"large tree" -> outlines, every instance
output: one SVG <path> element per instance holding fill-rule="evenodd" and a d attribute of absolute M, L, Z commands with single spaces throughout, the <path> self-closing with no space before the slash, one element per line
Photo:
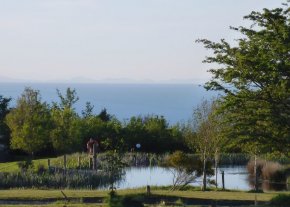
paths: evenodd
<path fill-rule="evenodd" d="M 237 40 L 233 46 L 224 40 L 216 43 L 205 39 L 197 40 L 204 44 L 206 48 L 213 50 L 213 55 L 204 60 L 205 63 L 213 63 L 216 67 L 210 70 L 213 79 L 206 84 L 206 89 L 222 91 L 224 94 L 221 112 L 225 118 L 223 124 L 225 126 L 224 135 L 233 138 L 235 144 L 240 146 L 247 151 L 251 151 L 256 154 L 266 152 L 283 154 L 289 156 L 290 140 L 290 31 L 290 10 L 288 5 L 284 4 L 283 8 L 269 9 L 265 9 L 261 12 L 253 12 L 244 18 L 252 22 L 252 26 L 246 27 L 230 28 L 240 33 L 242 37 Z"/>
<path fill-rule="evenodd" d="M 0 152 L 2 151 L 6 151 L 9 145 L 10 136 L 10 132 L 9 128 L 5 122 L 5 118 L 6 116 L 9 112 L 10 111 L 9 104 L 11 100 L 11 98 L 6 98 L 0 95 Z"/>
<path fill-rule="evenodd" d="M 23 150 L 28 153 L 33 155 L 33 153 L 38 152 L 45 148 L 49 142 L 49 134 L 51 127 L 49 108 L 47 104 L 41 101 L 39 91 L 26 87 L 20 98 L 18 98 L 16 106 L 6 117 L 6 122 L 9 127 L 11 131 L 11 149 L 19 149 Z"/>

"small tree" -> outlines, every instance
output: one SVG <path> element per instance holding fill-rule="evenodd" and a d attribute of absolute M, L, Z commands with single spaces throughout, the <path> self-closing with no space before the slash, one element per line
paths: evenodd
<path fill-rule="evenodd" d="M 113 151 L 108 151 L 105 156 L 103 168 L 103 170 L 109 174 L 110 186 L 110 194 L 113 195 L 116 189 L 115 184 L 116 180 L 117 180 L 122 177 L 124 167 L 127 165 L 122 161 L 123 155 L 120 151 L 112 150 Z"/>
<path fill-rule="evenodd" d="M 207 164 L 211 157 L 217 158 L 223 143 L 222 137 L 219 134 L 220 127 L 218 123 L 218 118 L 215 112 L 217 106 L 217 102 L 211 101 L 212 102 L 207 101 L 203 101 L 200 105 L 195 108 L 192 121 L 188 125 L 186 132 L 187 141 L 189 145 L 189 147 L 199 153 L 203 164 L 203 182 L 202 189 L 206 191 L 206 174 Z"/>
<path fill-rule="evenodd" d="M 48 106 L 45 102 L 41 102 L 41 98 L 39 92 L 30 88 L 25 88 L 25 89 L 20 98 L 18 98 L 16 107 L 8 114 L 6 118 L 6 122 L 9 127 L 11 131 L 11 149 L 20 149 L 32 155 L 36 152 L 38 152 L 45 148 L 49 142 L 49 134 L 51 127 L 51 119 Z"/>
<path fill-rule="evenodd" d="M 196 179 L 202 175 L 202 165 L 200 161 L 195 159 L 194 157 L 180 151 L 176 151 L 168 157 L 165 164 L 173 174 L 173 185 L 171 190 L 180 190 L 182 189 L 189 184 L 190 184 L 196 181 Z M 208 168 L 206 172 L 208 174 L 212 174 Z"/>
<path fill-rule="evenodd" d="M 60 99 L 60 103 L 54 103 L 51 112 L 53 123 L 53 129 L 50 135 L 51 139 L 54 149 L 60 152 L 71 152 L 78 149 L 81 149 L 81 134 L 80 130 L 81 128 L 80 119 L 73 106 L 78 100 L 78 98 L 75 90 L 68 88 L 65 95 L 62 95 L 58 89 L 57 92 Z"/>

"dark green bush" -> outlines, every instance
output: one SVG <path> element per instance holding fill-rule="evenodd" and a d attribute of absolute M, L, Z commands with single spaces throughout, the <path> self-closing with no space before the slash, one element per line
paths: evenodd
<path fill-rule="evenodd" d="M 290 205 L 290 195 L 282 194 L 280 194 L 271 199 L 270 204 L 273 205 L 281 207 L 289 207 Z"/>
<path fill-rule="evenodd" d="M 33 168 L 33 165 L 32 160 L 27 160 L 25 161 L 21 161 L 17 163 L 18 166 L 21 171 L 26 171 Z"/>
<path fill-rule="evenodd" d="M 144 207 L 143 203 L 142 202 L 142 197 L 134 196 L 132 195 L 120 196 L 115 193 L 113 194 L 109 194 L 109 195 L 106 201 L 107 202 L 109 207 Z"/>

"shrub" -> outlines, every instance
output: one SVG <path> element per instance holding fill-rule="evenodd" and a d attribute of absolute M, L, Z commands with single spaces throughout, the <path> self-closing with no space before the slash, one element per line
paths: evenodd
<path fill-rule="evenodd" d="M 250 160 L 247 165 L 247 169 L 250 175 L 255 175 L 255 162 L 254 160 Z M 258 175 L 261 175 L 262 170 L 263 166 L 267 163 L 265 162 L 267 161 L 258 159 L 256 165 L 257 163 L 257 171 Z"/>
<path fill-rule="evenodd" d="M 17 164 L 19 168 L 22 172 L 27 171 L 28 171 L 28 170 L 33 168 L 33 165 L 32 160 L 28 160 L 24 161 L 21 161 L 17 163 Z"/>
<path fill-rule="evenodd" d="M 38 163 L 36 164 L 35 164 L 34 168 L 36 173 L 41 174 L 45 173 L 46 172 L 46 168 L 45 168 L 44 164 Z"/>
<path fill-rule="evenodd" d="M 275 181 L 285 181 L 286 179 L 286 175 L 284 167 L 280 164 L 276 162 L 271 162 L 263 160 L 257 160 L 257 173 L 259 177 L 266 180 Z M 254 166 L 255 168 L 254 160 L 252 160 L 248 163 L 247 168 L 247 169 L 251 176 L 254 176 Z"/>
<path fill-rule="evenodd" d="M 262 171 L 262 178 L 267 180 L 276 181 L 286 180 L 286 177 L 284 169 L 282 165 L 278 163 L 272 162 L 268 162 L 263 166 Z"/>
<path fill-rule="evenodd" d="M 271 199 L 270 204 L 273 205 L 281 207 L 288 207 L 290 203 L 290 195 L 280 194 Z"/>
<path fill-rule="evenodd" d="M 141 197 L 128 195 L 124 196 L 120 196 L 115 193 L 113 194 L 109 194 L 107 199 L 104 201 L 109 204 L 107 205 L 110 207 L 144 207 L 144 206 L 141 200 L 143 199 L 139 198 Z"/>

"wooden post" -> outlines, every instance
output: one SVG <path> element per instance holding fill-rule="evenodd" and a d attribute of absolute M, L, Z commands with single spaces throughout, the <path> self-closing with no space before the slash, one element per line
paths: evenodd
<path fill-rule="evenodd" d="M 225 190 L 225 186 L 224 177 L 224 171 L 222 171 L 222 190 Z"/>
<path fill-rule="evenodd" d="M 47 160 L 48 164 L 48 170 L 50 171 L 51 166 L 50 163 L 50 159 Z"/>
<path fill-rule="evenodd" d="M 255 194 L 255 198 L 254 205 L 257 206 L 258 204 L 257 198 L 257 194 Z"/>
<path fill-rule="evenodd" d="M 148 197 L 151 193 L 150 190 L 150 186 L 148 184 L 146 187 L 146 193 Z"/>
<path fill-rule="evenodd" d="M 78 156 L 78 169 L 82 168 L 81 167 L 81 158 L 82 157 Z"/>
<path fill-rule="evenodd" d="M 89 169 L 92 169 L 93 166 L 92 162 L 92 158 L 90 154 L 89 157 Z"/>
<path fill-rule="evenodd" d="M 97 170 L 96 154 L 97 148 L 96 144 L 94 144 L 93 147 L 93 170 Z"/>
<path fill-rule="evenodd" d="M 215 180 L 216 190 L 218 187 L 217 179 L 218 175 L 217 176 L 218 173 L 218 157 L 216 153 L 215 155 Z"/>
<path fill-rule="evenodd" d="M 66 154 L 65 156 L 64 154 L 64 170 L 66 173 L 67 163 Z"/>

